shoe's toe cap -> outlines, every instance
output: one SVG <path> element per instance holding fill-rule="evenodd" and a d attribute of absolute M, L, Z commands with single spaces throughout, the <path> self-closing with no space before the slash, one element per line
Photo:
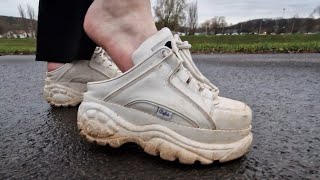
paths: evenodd
<path fill-rule="evenodd" d="M 251 126 L 252 116 L 252 112 L 249 106 L 242 102 L 226 98 L 220 97 L 219 98 L 219 104 L 215 107 L 212 115 L 216 125 L 216 129 L 225 130 L 240 130 L 249 128 Z"/>

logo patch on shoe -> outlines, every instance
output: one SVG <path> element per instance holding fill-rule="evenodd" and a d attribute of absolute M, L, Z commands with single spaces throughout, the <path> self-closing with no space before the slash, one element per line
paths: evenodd
<path fill-rule="evenodd" d="M 157 116 L 159 116 L 161 118 L 168 120 L 170 120 L 173 114 L 173 113 L 165 109 L 159 107 L 157 111 Z"/>

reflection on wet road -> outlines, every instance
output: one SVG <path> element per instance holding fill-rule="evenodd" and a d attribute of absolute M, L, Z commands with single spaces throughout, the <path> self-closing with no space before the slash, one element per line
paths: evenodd
<path fill-rule="evenodd" d="M 34 56 L 6 56 L 0 57 L 0 153 L 1 157 L 0 166 L 0 178 L 35 179 L 124 179 L 228 179 L 298 179 L 305 178 L 316 179 L 320 178 L 320 77 L 320 54 L 300 54 L 298 55 L 195 55 L 195 60 L 201 71 L 216 85 L 220 88 L 221 95 L 243 101 L 250 105 L 254 111 L 253 124 L 254 142 L 250 153 L 240 159 L 224 164 L 215 164 L 208 166 L 195 165 L 191 166 L 181 165 L 176 162 L 167 162 L 144 153 L 142 149 L 133 144 L 127 144 L 118 149 L 89 144 L 80 137 L 76 126 L 76 118 L 77 108 L 52 108 L 42 99 L 42 90 L 45 64 L 33 61 Z"/>

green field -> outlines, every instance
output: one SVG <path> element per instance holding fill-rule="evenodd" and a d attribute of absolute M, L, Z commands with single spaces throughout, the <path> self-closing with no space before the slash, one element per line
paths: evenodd
<path fill-rule="evenodd" d="M 0 39 L 0 55 L 17 54 L 34 54 L 36 50 L 36 40 L 34 39 Z"/>
<path fill-rule="evenodd" d="M 181 38 L 188 41 L 192 44 L 192 52 L 201 53 L 320 53 L 320 34 L 305 35 L 301 34 L 294 35 L 246 35 L 230 36 L 232 35 L 224 36 L 185 36 Z M 36 49 L 36 43 L 34 39 L 0 39 L 0 55 L 9 54 L 34 54 Z"/>
<path fill-rule="evenodd" d="M 181 38 L 188 41 L 192 44 L 192 52 L 203 53 L 320 53 L 320 34 L 304 35 L 306 34 L 297 34 L 293 35 L 246 35 L 230 36 L 232 35 L 224 36 L 187 36 Z"/>

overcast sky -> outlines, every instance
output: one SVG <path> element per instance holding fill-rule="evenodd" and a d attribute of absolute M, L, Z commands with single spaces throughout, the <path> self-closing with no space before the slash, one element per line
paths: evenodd
<path fill-rule="evenodd" d="M 199 16 L 199 22 L 203 22 L 205 20 L 215 16 L 225 16 L 228 23 L 235 23 L 252 19 L 261 18 L 273 18 L 282 17 L 284 8 L 286 9 L 284 16 L 286 18 L 292 17 L 297 14 L 301 17 L 308 17 L 312 12 L 314 8 L 320 5 L 320 0 L 198 0 Z M 0 15 L 13 16 L 19 16 L 18 13 L 17 6 L 20 4 L 24 5 L 28 3 L 35 7 L 37 9 L 39 0 L 0 0 Z M 156 0 L 152 0 L 152 3 L 155 4 Z M 188 0 L 189 3 L 193 0 Z"/>

